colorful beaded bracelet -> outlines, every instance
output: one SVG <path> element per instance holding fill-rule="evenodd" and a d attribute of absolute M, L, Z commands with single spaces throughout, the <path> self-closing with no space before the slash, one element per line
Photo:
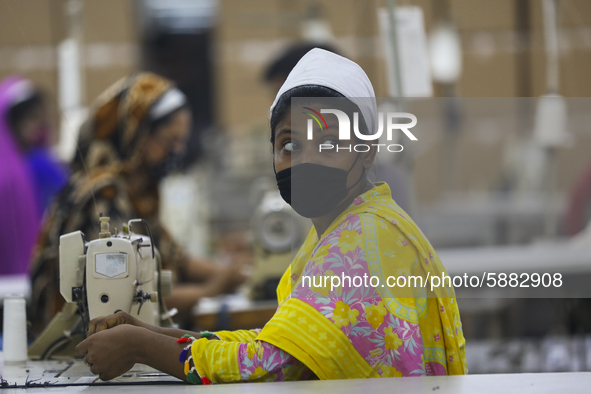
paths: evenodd
<path fill-rule="evenodd" d="M 184 336 L 175 341 L 178 343 L 189 343 L 182 351 L 179 357 L 179 361 L 184 364 L 184 371 L 188 382 L 194 384 L 210 385 L 213 383 L 206 377 L 201 377 L 197 371 L 192 358 L 192 351 L 191 353 L 192 344 L 196 339 L 192 336 L 186 333 Z M 216 334 L 208 331 L 202 331 L 200 334 L 202 338 L 211 339 L 221 339 Z"/>
<path fill-rule="evenodd" d="M 195 339 L 195 338 L 187 334 L 180 338 L 175 342 L 180 343 L 189 343 L 182 351 L 179 357 L 179 361 L 184 364 L 184 372 L 186 376 L 189 383 L 196 384 L 208 384 L 209 380 L 201 378 L 196 369 L 193 362 L 191 349 L 192 343 Z"/>
<path fill-rule="evenodd" d="M 211 340 L 218 340 L 222 339 L 216 334 L 208 331 L 201 331 L 200 334 L 202 338 L 205 338 Z"/>

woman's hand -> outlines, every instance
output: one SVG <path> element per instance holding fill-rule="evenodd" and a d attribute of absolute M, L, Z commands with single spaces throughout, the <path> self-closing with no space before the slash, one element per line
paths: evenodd
<path fill-rule="evenodd" d="M 91 373 L 99 375 L 100 379 L 104 381 L 110 380 L 130 370 L 139 359 L 138 354 L 139 350 L 142 345 L 142 339 L 148 331 L 142 328 L 127 324 L 122 324 L 107 330 L 103 329 L 101 332 L 97 332 L 80 343 L 76 348 L 77 355 L 85 355 L 85 362 L 89 365 Z"/>
<path fill-rule="evenodd" d="M 105 381 L 110 380 L 128 371 L 137 363 L 145 364 L 183 380 L 186 380 L 183 363 L 179 362 L 179 357 L 186 343 L 177 343 L 174 337 L 156 333 L 144 328 L 126 324 L 122 324 L 112 328 L 97 332 L 80 343 L 76 348 L 76 354 L 85 356 L 85 361 L 89 366 L 92 373 L 99 375 L 100 379 Z"/>
<path fill-rule="evenodd" d="M 88 330 L 87 335 L 90 336 L 96 333 L 121 325 L 125 324 L 134 326 L 139 327 L 148 328 L 146 323 L 143 322 L 137 318 L 123 311 L 120 311 L 116 313 L 105 317 L 96 318 L 90 321 Z"/>

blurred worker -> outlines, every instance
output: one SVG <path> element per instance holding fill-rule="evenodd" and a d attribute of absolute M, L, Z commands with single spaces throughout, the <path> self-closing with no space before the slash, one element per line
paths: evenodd
<path fill-rule="evenodd" d="M 54 157 L 48 146 L 50 138 L 50 129 L 48 121 L 44 96 L 29 80 L 19 79 L 18 84 L 22 93 L 18 101 L 13 104 L 8 112 L 8 122 L 21 151 L 25 157 L 33 177 L 38 208 L 41 214 L 46 210 L 53 199 L 66 184 L 68 177 L 67 168 Z"/>
<path fill-rule="evenodd" d="M 42 329 L 60 309 L 64 302 L 59 292 L 59 236 L 80 229 L 89 240 L 98 238 L 99 226 L 99 213 L 110 217 L 114 227 L 134 218 L 142 218 L 148 221 L 165 269 L 172 269 L 181 284 L 175 284 L 172 295 L 166 300 L 169 307 L 177 307 L 181 313 L 188 314 L 191 308 L 200 298 L 231 290 L 244 279 L 240 270 L 233 266 L 221 266 L 189 257 L 161 225 L 159 219 L 159 181 L 181 163 L 191 125 L 191 116 L 185 97 L 170 81 L 151 73 L 139 73 L 115 84 L 98 97 L 91 109 L 87 120 L 81 128 L 78 151 L 71 167 L 73 176 L 52 207 L 45 223 L 32 268 L 32 291 L 33 321 L 37 329 Z"/>
<path fill-rule="evenodd" d="M 19 142 L 12 130 L 9 114 L 12 108 L 27 98 L 28 88 L 19 77 L 8 77 L 0 85 L 0 275 L 19 274 L 27 274 L 28 265 L 37 234 L 40 220 L 40 214 L 35 194 L 35 187 L 33 178 L 25 157 L 21 150 Z"/>

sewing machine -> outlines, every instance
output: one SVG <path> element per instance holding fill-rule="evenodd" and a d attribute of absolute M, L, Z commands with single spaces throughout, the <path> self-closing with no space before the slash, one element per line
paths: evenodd
<path fill-rule="evenodd" d="M 60 292 L 66 301 L 66 305 L 50 323 L 39 337 L 29 348 L 29 357 L 45 359 L 51 356 L 71 356 L 73 348 L 80 341 L 75 341 L 74 337 L 79 336 L 83 339 L 91 319 L 115 313 L 119 311 L 124 311 L 148 323 L 160 326 L 162 320 L 169 319 L 172 314 L 167 311 L 162 298 L 170 294 L 172 281 L 172 272 L 168 270 L 161 270 L 159 256 L 153 244 L 150 230 L 144 219 L 133 219 L 123 226 L 123 231 L 119 234 L 110 234 L 109 217 L 100 217 L 101 231 L 98 239 L 87 242 L 81 230 L 60 236 L 59 262 L 60 274 Z M 132 230 L 133 224 L 144 224 L 149 236 L 136 234 Z"/>

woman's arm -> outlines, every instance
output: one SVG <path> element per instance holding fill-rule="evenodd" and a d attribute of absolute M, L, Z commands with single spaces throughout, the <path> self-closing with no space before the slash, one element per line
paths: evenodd
<path fill-rule="evenodd" d="M 172 337 L 179 338 L 187 334 L 197 339 L 201 338 L 200 333 L 193 332 L 185 330 L 167 327 L 158 327 L 145 322 L 125 312 L 121 311 L 115 314 L 104 317 L 97 318 L 90 321 L 87 335 L 90 336 L 96 333 L 121 325 L 126 324 L 146 329 L 155 333 Z M 215 333 L 221 340 L 229 342 L 239 342 L 248 343 L 254 341 L 261 329 L 255 329 L 253 330 L 221 331 Z"/>
<path fill-rule="evenodd" d="M 217 340 L 200 339 L 193 342 L 192 349 L 193 362 L 199 375 L 215 383 L 256 382 L 286 381 L 291 380 L 305 380 L 313 377 L 313 373 L 303 364 L 294 357 L 277 347 L 264 341 L 256 340 L 246 343 Z"/>
<path fill-rule="evenodd" d="M 160 233 L 158 248 L 161 254 L 164 269 L 172 269 L 176 274 L 180 281 L 186 283 L 206 283 L 217 279 L 217 287 L 214 295 L 223 292 L 231 291 L 237 286 L 244 282 L 245 276 L 242 269 L 249 261 L 237 258 L 228 259 L 227 264 L 210 260 L 206 258 L 200 258 L 190 257 L 184 249 L 177 243 L 169 232 L 160 225 L 153 231 Z"/>
<path fill-rule="evenodd" d="M 136 362 L 145 364 L 185 381 L 184 367 L 183 363 L 179 362 L 179 357 L 186 344 L 177 343 L 175 338 L 154 332 L 145 328 L 127 324 L 123 324 L 113 328 L 96 333 L 80 343 L 76 348 L 77 355 L 85 355 L 85 361 L 89 364 L 91 372 L 98 375 L 104 381 L 112 379 L 130 370 Z"/>
<path fill-rule="evenodd" d="M 175 338 L 179 338 L 187 334 L 197 338 L 201 337 L 199 333 L 168 327 L 158 327 L 142 321 L 139 319 L 125 312 L 121 311 L 114 314 L 104 317 L 97 318 L 90 321 L 87 334 L 89 337 L 94 334 L 122 325 L 129 325 L 145 329 L 154 333 Z"/>
<path fill-rule="evenodd" d="M 216 331 L 215 334 L 223 341 L 230 342 L 234 342 L 249 343 L 254 341 L 262 329 L 253 329 L 251 330 L 247 330 L 225 331 Z"/>
<path fill-rule="evenodd" d="M 179 358 L 186 343 L 177 343 L 176 339 L 181 336 L 163 334 L 150 330 L 155 326 L 143 327 L 128 324 L 121 324 L 114 327 L 97 331 L 77 346 L 75 351 L 80 355 L 85 355 L 85 360 L 90 366 L 90 371 L 104 380 L 110 380 L 128 371 L 136 363 L 142 363 L 186 381 L 184 365 Z M 254 341 L 247 343 L 219 340 L 208 340 L 204 338 L 193 342 L 192 350 L 193 360 L 200 375 L 218 383 L 224 382 L 302 380 L 312 376 L 311 371 L 296 359 L 273 345 L 260 341 Z M 249 337 L 255 335 L 257 331 L 245 332 L 239 335 Z M 173 329 L 163 329 L 169 334 L 174 334 Z M 180 335 L 186 331 L 177 330 Z"/>

